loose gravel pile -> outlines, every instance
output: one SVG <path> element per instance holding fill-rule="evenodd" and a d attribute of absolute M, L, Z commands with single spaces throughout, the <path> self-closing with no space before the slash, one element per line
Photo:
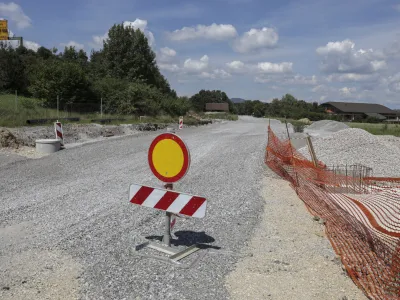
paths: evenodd
<path fill-rule="evenodd" d="M 102 137 L 120 136 L 143 131 L 154 131 L 166 128 L 168 124 L 146 123 L 140 124 L 105 125 L 95 124 L 67 124 L 63 125 L 64 140 L 66 144 L 71 143 L 83 142 Z M 16 128 L 9 128 L 10 132 L 25 146 L 34 147 L 36 139 L 51 139 L 55 138 L 55 133 L 53 124 L 46 126 L 36 126 L 30 127 L 28 126 Z"/>
<path fill-rule="evenodd" d="M 338 122 L 339 121 L 327 120 L 320 120 L 322 121 L 317 121 L 312 123 L 307 129 L 310 130 L 318 130 L 332 132 L 336 132 L 345 129 L 349 128 L 349 126 L 344 123 Z"/>
<path fill-rule="evenodd" d="M 317 137 L 313 139 L 314 148 L 318 159 L 328 165 L 349 164 L 353 164 L 358 163 L 367 166 L 372 167 L 374 176 L 400 177 L 400 171 L 398 167 L 400 164 L 400 138 L 389 136 L 376 136 L 371 134 L 364 130 L 356 128 L 348 128 L 334 133 L 328 136 L 322 137 Z M 310 156 L 307 147 L 302 147 L 298 151 L 310 159 Z"/>
<path fill-rule="evenodd" d="M 13 148 L 17 148 L 19 147 L 19 143 L 16 137 L 8 130 L 4 128 L 0 128 L 0 148 L 2 147 Z"/>

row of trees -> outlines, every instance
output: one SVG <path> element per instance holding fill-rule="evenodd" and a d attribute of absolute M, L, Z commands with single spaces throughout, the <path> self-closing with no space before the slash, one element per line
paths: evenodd
<path fill-rule="evenodd" d="M 206 96 L 210 101 L 229 102 L 232 110 L 235 109 L 226 94 L 220 91 L 202 91 L 190 98 L 184 97 L 178 97 L 158 68 L 155 54 L 152 50 L 145 35 L 138 29 L 123 26 L 123 24 L 115 24 L 108 32 L 109 38 L 103 42 L 103 48 L 97 51 L 92 50 L 89 57 L 84 50 L 77 50 L 73 47 L 65 47 L 64 51 L 57 54 L 58 50 L 41 47 L 35 52 L 24 47 L 13 48 L 0 42 L 0 92 L 8 92 L 12 93 L 16 90 L 23 95 L 40 99 L 41 105 L 51 108 L 56 108 L 58 97 L 61 108 L 76 103 L 82 104 L 97 102 L 102 98 L 104 112 L 112 114 L 133 114 L 156 115 L 160 114 L 179 115 L 184 115 L 191 109 L 199 111 L 204 110 Z M 88 105 L 90 110 L 93 106 Z"/>
<path fill-rule="evenodd" d="M 235 103 L 237 113 L 241 115 L 253 115 L 256 117 L 270 116 L 268 117 L 284 117 L 292 119 L 308 118 L 313 121 L 324 119 L 328 117 L 323 108 L 319 106 L 317 102 L 310 103 L 303 100 L 299 100 L 290 94 L 286 94 L 280 99 L 275 98 L 269 103 L 262 102 L 258 100 L 250 100 L 240 103 Z"/>

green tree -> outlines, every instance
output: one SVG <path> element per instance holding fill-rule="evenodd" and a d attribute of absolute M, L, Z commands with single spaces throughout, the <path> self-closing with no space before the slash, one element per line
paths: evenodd
<path fill-rule="evenodd" d="M 191 97 L 190 100 L 194 109 L 197 111 L 205 111 L 206 102 L 207 103 L 228 103 L 229 105 L 229 110 L 233 113 L 235 109 L 233 104 L 226 94 L 226 93 L 219 90 L 203 90 L 205 89 L 201 90 L 196 94 Z"/>
<path fill-rule="evenodd" d="M 21 93 L 25 92 L 27 88 L 28 82 L 26 75 L 26 67 L 23 60 L 23 51 L 27 49 L 22 47 L 22 51 L 18 51 L 11 47 L 4 44 L 0 47 L 0 90 L 14 93 L 15 90 L 17 90 Z"/>
<path fill-rule="evenodd" d="M 56 107 L 57 96 L 59 95 L 60 105 L 69 104 L 80 101 L 85 101 L 90 92 L 90 84 L 84 71 L 80 65 L 76 63 L 62 60 L 43 60 L 36 65 L 31 75 L 31 84 L 29 89 L 33 96 L 37 98 L 44 99 L 46 103 L 49 107 Z"/>
<path fill-rule="evenodd" d="M 126 27 L 122 24 L 116 24 L 108 31 L 108 39 L 104 41 L 103 45 L 102 56 L 106 72 L 108 76 L 120 79 L 125 79 L 132 82 L 140 82 L 154 86 L 158 88 L 164 93 L 172 93 L 168 82 L 160 72 L 156 64 L 156 56 L 149 45 L 146 37 L 141 30 L 130 27 Z"/>

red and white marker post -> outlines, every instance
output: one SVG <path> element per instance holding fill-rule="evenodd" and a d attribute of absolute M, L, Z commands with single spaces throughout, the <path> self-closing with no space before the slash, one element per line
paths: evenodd
<path fill-rule="evenodd" d="M 185 257 L 199 250 L 196 244 L 189 247 L 182 251 L 171 246 L 171 231 L 175 225 L 177 214 L 189 217 L 200 218 L 205 218 L 207 202 L 206 198 L 185 193 L 173 191 L 173 184 L 183 178 L 186 174 L 190 165 L 190 153 L 184 142 L 177 135 L 170 133 L 165 133 L 156 137 L 151 144 L 148 153 L 148 158 L 150 169 L 157 178 L 165 183 L 164 189 L 157 188 L 135 184 L 131 185 L 129 191 L 129 201 L 134 204 L 160 210 L 166 211 L 165 222 L 165 232 L 163 238 L 163 246 L 153 242 L 147 242 L 134 248 L 137 251 L 141 249 L 147 247 L 169 254 L 169 259 L 176 263 Z M 154 258 L 158 257 L 150 256 Z"/>
<path fill-rule="evenodd" d="M 179 119 L 179 129 L 183 129 L 183 117 L 182 115 Z"/>
<path fill-rule="evenodd" d="M 62 140 L 61 141 L 61 146 L 64 146 L 64 142 L 63 131 L 61 122 L 59 122 L 58 119 L 56 123 L 55 121 L 55 131 L 56 139 Z"/>

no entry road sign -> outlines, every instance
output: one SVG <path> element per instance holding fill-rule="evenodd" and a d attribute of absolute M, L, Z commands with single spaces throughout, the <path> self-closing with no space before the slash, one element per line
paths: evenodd
<path fill-rule="evenodd" d="M 173 183 L 178 181 L 186 175 L 190 165 L 190 153 L 183 140 L 176 135 L 171 133 L 163 133 L 155 138 L 151 144 L 148 153 L 148 160 L 150 168 L 154 175 L 160 180 L 167 183 Z"/>

